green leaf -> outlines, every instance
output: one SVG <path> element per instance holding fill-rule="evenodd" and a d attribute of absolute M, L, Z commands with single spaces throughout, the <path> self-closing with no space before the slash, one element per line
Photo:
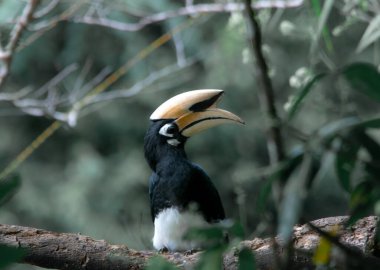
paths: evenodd
<path fill-rule="evenodd" d="M 222 256 L 225 251 L 227 247 L 227 245 L 220 245 L 213 248 L 207 249 L 202 255 L 198 263 L 195 268 L 197 270 L 218 270 L 223 269 L 223 263 Z"/>
<path fill-rule="evenodd" d="M 249 248 L 244 247 L 239 253 L 239 257 L 238 270 L 255 270 L 256 268 L 255 262 L 254 255 L 251 250 L 247 249 Z"/>
<path fill-rule="evenodd" d="M 316 35 L 314 38 L 314 41 L 312 45 L 312 51 L 315 51 L 319 40 L 322 33 L 327 49 L 331 52 L 333 52 L 333 46 L 328 28 L 326 26 L 328 17 L 332 9 L 334 2 L 333 0 L 328 0 L 324 1 L 324 4 L 322 9 L 319 0 L 312 0 L 311 3 L 315 14 L 317 15 L 318 19 L 318 25 Z"/>
<path fill-rule="evenodd" d="M 370 160 L 364 162 L 365 165 L 364 168 L 366 172 L 368 177 L 378 183 L 379 183 L 380 179 L 380 145 L 377 141 L 364 131 L 360 132 L 356 132 L 357 139 L 361 144 L 367 151 L 369 154 L 371 158 Z"/>
<path fill-rule="evenodd" d="M 341 119 L 340 119 L 336 121 L 329 123 L 318 130 L 316 136 L 317 137 L 324 139 L 330 139 L 337 135 L 339 133 L 343 131 L 347 131 L 353 129 L 357 129 L 357 128 L 361 129 L 372 128 L 380 128 L 380 118 L 376 118 L 364 120 L 362 120 L 357 117 L 349 117 Z"/>
<path fill-rule="evenodd" d="M 288 180 L 284 189 L 283 201 L 282 201 L 279 212 L 279 217 L 278 232 L 286 243 L 291 240 L 293 230 L 293 226 L 297 223 L 300 215 L 302 211 L 302 205 L 307 193 L 307 189 L 308 183 L 312 174 L 313 164 L 313 160 L 311 154 L 305 153 L 301 166 L 298 170 L 294 171 Z"/>
<path fill-rule="evenodd" d="M 24 249 L 0 245 L 0 269 L 3 269 L 13 263 L 19 262 L 24 256 L 25 256 L 26 252 Z"/>
<path fill-rule="evenodd" d="M 375 129 L 380 128 L 380 118 L 375 118 L 373 119 L 365 120 L 360 123 L 359 126 L 362 127 L 369 128 L 373 128 Z"/>
<path fill-rule="evenodd" d="M 369 181 L 364 181 L 356 186 L 356 187 L 351 194 L 350 205 L 353 208 L 359 205 L 365 204 L 369 201 L 369 197 L 365 195 L 369 194 L 373 186 Z"/>
<path fill-rule="evenodd" d="M 162 257 L 160 256 L 155 256 L 150 259 L 147 264 L 146 270 L 178 270 L 178 268 L 173 264 L 168 261 Z"/>
<path fill-rule="evenodd" d="M 265 207 L 268 201 L 269 195 L 271 194 L 273 182 L 274 182 L 274 178 L 272 178 L 265 182 L 263 186 L 260 190 L 258 196 L 257 211 L 258 213 L 262 213 L 265 209 Z"/>
<path fill-rule="evenodd" d="M 364 131 L 356 132 L 355 133 L 356 138 L 357 136 L 357 141 L 367 150 L 370 155 L 372 160 L 375 161 L 380 161 L 380 147 L 379 143 Z"/>
<path fill-rule="evenodd" d="M 9 177 L 8 177 L 0 182 L 0 206 L 7 202 L 10 198 L 14 195 L 21 185 L 21 180 L 19 176 L 20 175 L 13 175 Z"/>
<path fill-rule="evenodd" d="M 352 89 L 359 92 L 364 94 L 373 99 L 380 102 L 380 74 L 375 66 L 371 64 L 367 63 L 354 63 L 345 68 L 342 73 L 344 77 L 349 83 Z"/>
<path fill-rule="evenodd" d="M 348 221 L 348 225 L 352 225 L 354 223 L 359 219 L 368 215 L 372 214 L 374 210 L 374 206 L 380 201 L 380 185 L 373 181 L 367 179 L 356 186 L 351 194 L 350 205 L 351 213 L 350 217 Z"/>
<path fill-rule="evenodd" d="M 327 23 L 327 20 L 330 14 L 334 4 L 334 0 L 325 0 L 323 5 L 322 10 L 319 14 L 317 12 L 318 18 L 319 16 L 317 31 L 316 42 L 320 39 L 321 34 L 322 34 L 327 48 L 330 52 L 333 52 L 333 46 L 328 28 L 326 27 Z"/>
<path fill-rule="evenodd" d="M 373 18 L 370 22 L 362 37 L 356 50 L 358 53 L 363 51 L 366 48 L 372 44 L 378 39 L 380 38 L 380 14 L 379 14 Z"/>
<path fill-rule="evenodd" d="M 303 100 L 310 92 L 315 83 L 319 81 L 327 75 L 325 73 L 321 73 L 314 76 L 298 93 L 293 97 L 292 101 L 288 110 L 288 122 L 292 119 L 299 108 Z"/>
<path fill-rule="evenodd" d="M 273 171 L 259 191 L 257 205 L 257 212 L 261 213 L 264 211 L 270 194 L 272 190 L 272 186 L 274 182 L 280 179 L 280 176 L 283 176 L 284 178 L 288 178 L 299 165 L 302 160 L 304 152 L 303 148 L 295 147 L 290 154 L 287 160 L 283 162 L 281 166 L 276 170 Z"/>
<path fill-rule="evenodd" d="M 380 161 L 378 160 L 377 162 L 373 161 L 367 162 L 365 162 L 365 170 L 369 177 L 375 181 L 379 181 L 380 183 Z"/>
<path fill-rule="evenodd" d="M 228 234 L 231 238 L 232 237 L 240 239 L 244 239 L 245 235 L 244 229 L 240 222 L 235 221 L 227 228 Z"/>
<path fill-rule="evenodd" d="M 366 149 L 370 156 L 370 160 L 366 160 L 362 162 L 364 165 L 364 170 L 366 174 L 367 180 L 372 181 L 379 184 L 380 182 L 380 144 L 373 138 L 363 130 L 355 130 L 354 133 L 356 141 L 359 142 L 362 147 Z"/>
<path fill-rule="evenodd" d="M 184 238 L 190 240 L 203 240 L 201 241 L 210 240 L 220 240 L 224 239 L 224 231 L 222 227 L 215 225 L 215 226 L 204 228 L 190 228 L 186 234 L 185 234 Z"/>
<path fill-rule="evenodd" d="M 313 256 L 313 260 L 314 264 L 319 265 L 329 265 L 327 264 L 331 261 L 330 260 L 332 249 L 332 244 L 329 240 L 324 237 L 321 237 L 318 245 Z"/>
<path fill-rule="evenodd" d="M 334 2 L 334 0 L 325 0 L 324 3 L 322 10 L 319 15 L 319 18 L 317 32 L 317 38 L 318 40 L 324 28 L 325 29 L 326 29 L 325 26 L 327 22 L 328 17 L 332 9 Z"/>
<path fill-rule="evenodd" d="M 328 124 L 319 129 L 316 136 L 324 139 L 329 139 L 334 136 L 341 131 L 347 129 L 356 127 L 361 123 L 359 118 L 355 117 L 349 117 L 341 119 L 340 119 L 336 121 L 328 123 Z"/>
<path fill-rule="evenodd" d="M 355 167 L 357 156 L 360 146 L 356 143 L 349 141 L 342 140 L 340 147 L 336 155 L 335 163 L 335 167 L 338 178 L 341 185 L 347 192 L 351 192 L 351 174 Z"/>

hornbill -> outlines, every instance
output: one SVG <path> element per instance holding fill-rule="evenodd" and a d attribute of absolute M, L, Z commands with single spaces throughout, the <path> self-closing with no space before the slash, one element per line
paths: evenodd
<path fill-rule="evenodd" d="M 149 180 L 149 189 L 151 212 L 151 216 L 154 223 L 153 247 L 158 250 L 191 250 L 199 247 L 200 243 L 184 240 L 183 236 L 189 228 L 206 226 L 210 223 L 216 223 L 225 220 L 225 212 L 218 192 L 208 176 L 200 166 L 188 160 L 184 148 L 186 142 L 189 137 L 206 129 L 225 123 L 244 123 L 239 117 L 227 111 L 215 107 L 223 94 L 223 90 L 211 89 L 195 90 L 183 93 L 173 97 L 165 102 L 156 109 L 150 117 L 151 123 L 144 140 L 144 150 L 146 159 L 153 172 Z"/>

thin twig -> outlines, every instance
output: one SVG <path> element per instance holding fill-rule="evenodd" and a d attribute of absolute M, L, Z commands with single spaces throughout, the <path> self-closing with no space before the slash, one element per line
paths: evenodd
<path fill-rule="evenodd" d="M 61 0 L 51 0 L 46 6 L 35 12 L 34 16 L 33 14 L 34 19 L 40 18 L 46 15 L 52 11 L 58 5 Z"/>
<path fill-rule="evenodd" d="M 33 14 L 38 5 L 40 1 L 38 0 L 29 0 L 24 9 L 16 24 L 12 30 L 10 36 L 9 42 L 5 47 L 5 49 L 0 51 L 0 60 L 2 61 L 2 65 L 0 69 L 0 89 L 3 84 L 5 80 L 8 76 L 14 52 L 21 37 L 28 24 L 33 20 Z"/>
<path fill-rule="evenodd" d="M 257 63 L 256 76 L 261 86 L 258 92 L 260 101 L 265 117 L 269 120 L 268 135 L 268 145 L 270 161 L 272 165 L 285 159 L 285 155 L 280 125 L 280 120 L 275 105 L 274 91 L 271 80 L 269 76 L 268 67 L 262 51 L 262 37 L 260 28 L 253 9 L 250 0 L 245 0 L 245 4 L 247 17 L 247 33 L 249 42 Z"/>
<path fill-rule="evenodd" d="M 127 89 L 115 90 L 97 95 L 96 97 L 89 101 L 86 105 L 118 99 L 125 98 L 129 98 L 133 96 L 162 79 L 186 68 L 190 66 L 196 62 L 193 60 L 188 60 L 184 66 L 179 66 L 175 64 L 165 67 L 155 72 L 149 74 L 149 76 L 133 85 L 133 86 Z"/>
<path fill-rule="evenodd" d="M 84 4 L 82 1 L 78 1 L 69 7 L 64 11 L 58 15 L 46 20 L 42 20 L 31 25 L 28 28 L 29 31 L 34 31 L 38 32 L 35 35 L 42 33 L 44 33 L 49 30 L 56 26 L 60 22 L 69 20 Z M 32 36 L 28 39 L 32 39 L 33 36 Z M 26 42 L 28 44 L 29 44 L 27 40 Z"/>
<path fill-rule="evenodd" d="M 165 11 L 143 17 L 137 23 L 127 23 L 105 18 L 101 18 L 90 16 L 81 17 L 79 16 L 74 18 L 73 21 L 79 23 L 91 24 L 101 26 L 107 27 L 122 31 L 138 31 L 150 24 L 161 22 L 173 18 L 184 16 L 192 16 L 211 13 L 224 13 L 239 12 L 244 10 L 244 4 L 238 3 L 217 3 L 213 4 L 205 4 L 187 5 L 176 10 Z M 251 7 L 255 9 L 274 8 L 290 8 L 297 7 L 303 4 L 304 0 L 295 0 L 283 1 L 277 0 L 279 1 L 256 1 Z"/>
<path fill-rule="evenodd" d="M 77 89 L 81 89 L 87 76 L 88 75 L 93 64 L 93 62 L 92 58 L 87 58 L 81 70 L 79 75 L 75 81 L 73 88 L 76 92 Z"/>
<path fill-rule="evenodd" d="M 23 98 L 24 97 L 33 92 L 33 88 L 29 86 L 27 86 L 16 92 L 8 93 L 0 93 L 0 102 L 5 101 L 12 101 Z"/>
<path fill-rule="evenodd" d="M 31 35 L 22 43 L 17 47 L 16 52 L 18 52 L 26 48 L 47 32 L 57 26 L 58 24 L 59 23 L 63 21 L 67 21 L 72 15 L 80 9 L 83 4 L 83 2 L 81 1 L 77 1 L 66 10 L 64 11 L 59 15 L 49 20 L 41 21 L 40 22 L 33 25 L 28 26 L 28 30 L 31 31 L 36 31 L 35 33 Z"/>
<path fill-rule="evenodd" d="M 244 0 L 247 25 L 247 31 L 248 41 L 252 52 L 255 57 L 257 67 L 255 74 L 260 86 L 258 92 L 261 107 L 265 118 L 269 120 L 267 131 L 267 143 L 270 160 L 270 164 L 276 164 L 284 160 L 285 160 L 285 155 L 280 125 L 281 122 L 276 110 L 275 103 L 274 91 L 271 80 L 269 76 L 268 67 L 262 51 L 262 39 L 261 30 L 254 11 L 251 4 L 251 0 Z M 279 207 L 282 198 L 283 190 L 283 181 L 276 181 L 273 187 L 273 194 L 275 202 Z M 282 264 L 280 257 L 276 255 L 274 262 L 278 269 Z M 273 247 L 276 253 L 278 254 L 279 247 L 273 236 Z M 284 252 L 287 260 L 289 259 L 289 252 Z M 273 227 L 272 234 L 275 235 L 275 231 Z M 279 180 L 283 180 L 281 174 Z M 290 248 L 289 248 L 284 251 L 290 251 Z"/>
<path fill-rule="evenodd" d="M 75 100 L 75 102 L 81 99 L 82 98 L 89 92 L 93 89 L 99 84 L 108 76 L 109 76 L 112 71 L 111 67 L 107 66 L 108 67 L 104 67 L 95 77 L 85 84 L 82 88 L 78 89 L 74 92 L 75 94 L 74 102 Z"/>
<path fill-rule="evenodd" d="M 66 67 L 56 75 L 49 81 L 43 85 L 40 89 L 36 90 L 33 94 L 33 96 L 38 97 L 43 95 L 47 92 L 48 92 L 50 88 L 54 87 L 61 82 L 71 74 L 78 69 L 78 66 L 77 62 Z"/>

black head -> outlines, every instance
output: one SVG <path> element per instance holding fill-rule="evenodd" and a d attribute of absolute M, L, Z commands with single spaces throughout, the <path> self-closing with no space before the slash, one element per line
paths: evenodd
<path fill-rule="evenodd" d="M 169 119 L 160 120 L 152 121 L 145 136 L 144 141 L 144 150 L 145 156 L 151 168 L 155 171 L 156 164 L 163 158 L 175 155 L 180 155 L 185 157 L 184 146 L 187 138 L 180 133 L 178 127 L 173 120 Z"/>

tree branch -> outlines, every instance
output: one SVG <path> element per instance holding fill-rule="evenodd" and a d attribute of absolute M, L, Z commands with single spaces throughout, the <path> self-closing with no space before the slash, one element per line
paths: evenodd
<path fill-rule="evenodd" d="M 133 32 L 138 31 L 149 25 L 170 19 L 183 16 L 195 16 L 203 14 L 240 12 L 244 10 L 244 5 L 240 3 L 213 3 L 211 4 L 197 4 L 195 5 L 191 4 L 181 8 L 174 10 L 165 11 L 141 17 L 137 22 L 131 23 L 118 21 L 101 16 L 94 16 L 93 14 L 82 16 L 77 16 L 73 18 L 65 16 L 66 17 L 59 17 L 54 20 L 54 25 L 59 21 L 71 20 L 77 23 L 82 23 L 107 27 L 122 31 Z M 291 0 L 285 1 L 281 0 L 269 1 L 263 0 L 265 1 L 257 1 L 251 6 L 255 9 L 274 8 L 290 8 L 297 7 L 303 4 L 304 0 Z M 43 22 L 35 25 L 33 28 L 34 31 L 38 31 L 47 27 L 50 27 L 51 23 L 49 22 Z"/>
<path fill-rule="evenodd" d="M 260 27 L 251 4 L 251 0 L 245 0 L 245 8 L 247 20 L 247 30 L 248 40 L 257 63 L 256 76 L 260 86 L 258 92 L 260 103 L 264 112 L 264 116 L 269 120 L 268 135 L 268 147 L 271 164 L 275 164 L 285 159 L 285 155 L 280 125 L 280 120 L 275 105 L 274 91 L 271 80 L 269 76 L 268 67 L 262 51 L 262 37 Z"/>
<path fill-rule="evenodd" d="M 29 0 L 24 9 L 14 28 L 13 28 L 11 32 L 9 41 L 6 46 L 4 50 L 0 48 L 0 60 L 2 61 L 2 65 L 0 69 L 0 89 L 3 84 L 6 78 L 9 74 L 10 67 L 15 50 L 20 39 L 22 34 L 27 26 L 33 19 L 33 14 L 38 5 L 40 1 L 38 0 Z"/>
<path fill-rule="evenodd" d="M 63 70 L 37 90 L 30 88 L 25 88 L 13 93 L 0 93 L 0 102 L 10 102 L 14 107 L 27 114 L 40 117 L 45 116 L 66 123 L 71 126 L 75 126 L 77 122 L 78 117 L 84 114 L 84 111 L 88 112 L 88 108 L 100 103 L 108 102 L 120 99 L 132 98 L 144 90 L 154 85 L 154 90 L 157 91 L 175 87 L 173 84 L 169 85 L 161 83 L 162 80 L 173 75 L 178 75 L 178 73 L 192 66 L 196 63 L 196 59 L 184 59 L 181 67 L 176 63 L 152 72 L 145 78 L 139 81 L 127 89 L 119 89 L 111 90 L 105 93 L 101 93 L 80 103 L 78 101 L 97 85 L 103 81 L 110 72 L 110 68 L 105 68 L 97 75 L 88 82 L 84 84 L 85 76 L 89 67 L 85 65 L 75 84 L 74 88 L 70 89 L 60 90 L 60 84 L 69 76 L 78 69 L 78 64 L 72 64 L 64 68 Z M 175 86 L 183 83 L 187 78 L 178 77 L 175 81 Z"/>
<path fill-rule="evenodd" d="M 33 17 L 36 19 L 45 16 L 50 13 L 53 9 L 57 7 L 60 1 L 61 0 L 51 0 L 46 6 L 35 12 Z"/>
<path fill-rule="evenodd" d="M 87 236 L 83 236 L 79 234 L 50 232 L 45 230 L 11 225 L 0 225 L 0 245 L 4 245 L 26 249 L 27 253 L 22 262 L 47 268 L 66 269 L 143 269 L 150 258 L 158 254 L 154 251 L 138 251 L 130 249 L 124 245 L 112 245 L 102 240 L 95 240 Z M 379 252 L 380 246 L 375 242 L 376 228 L 379 218 L 372 216 L 360 220 L 352 227 L 348 229 L 343 228 L 348 217 L 332 217 L 313 221 L 313 225 L 324 231 L 329 231 L 338 226 L 340 236 L 339 240 L 341 244 L 359 251 L 366 265 L 361 265 L 361 269 L 380 269 L 380 258 L 373 256 Z M 307 224 L 294 227 L 294 243 L 295 253 L 291 261 L 293 269 L 314 269 L 312 258 L 313 252 L 319 244 L 319 234 Z M 254 239 L 240 243 L 241 245 L 247 247 L 255 253 L 256 263 L 259 269 L 272 269 L 274 253 L 272 239 Z M 191 268 L 196 264 L 202 252 L 190 254 L 176 252 L 163 254 L 164 257 L 181 268 Z M 237 252 L 231 251 L 224 255 L 223 261 L 225 269 L 237 269 Z M 344 260 L 347 265 L 354 265 L 357 259 L 350 255 L 332 253 L 331 255 Z M 282 242 L 278 236 L 276 240 L 280 246 Z M 281 248 L 279 252 L 285 252 Z"/>

